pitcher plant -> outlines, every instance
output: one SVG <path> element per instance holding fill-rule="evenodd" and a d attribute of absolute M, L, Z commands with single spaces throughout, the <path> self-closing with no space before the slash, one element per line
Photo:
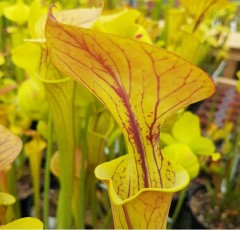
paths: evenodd
<path fill-rule="evenodd" d="M 37 229 L 43 229 L 43 223 L 39 219 L 30 217 L 26 218 L 21 218 L 14 221 L 15 215 L 8 209 L 16 202 L 16 198 L 12 195 L 10 193 L 2 192 L 3 188 L 1 186 L 0 199 L 0 229 L 20 229 L 18 228 L 27 229 L 33 227 Z M 1 125 L 0 126 L 0 174 L 3 174 L 4 174 L 6 170 L 11 167 L 11 165 L 16 159 L 20 152 L 22 148 L 22 142 L 20 138 L 12 133 L 10 130 Z M 0 184 L 2 184 L 2 179 L 3 179 L 1 175 Z"/>
<path fill-rule="evenodd" d="M 162 154 L 159 142 L 160 127 L 170 115 L 184 107 L 212 95 L 214 91 L 214 85 L 210 78 L 201 70 L 171 53 L 154 46 L 141 42 L 113 35 L 60 23 L 56 20 L 50 10 L 45 29 L 48 54 L 53 64 L 61 71 L 75 80 L 84 84 L 110 111 L 115 118 L 125 137 L 128 150 L 128 154 L 117 159 L 100 165 L 95 170 L 96 177 L 102 180 L 108 187 L 112 208 L 115 228 L 166 228 L 168 212 L 173 193 L 181 189 L 189 183 L 188 173 L 179 165 Z"/>

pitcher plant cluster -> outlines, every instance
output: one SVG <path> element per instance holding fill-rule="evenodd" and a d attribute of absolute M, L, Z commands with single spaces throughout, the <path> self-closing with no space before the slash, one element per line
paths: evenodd
<path fill-rule="evenodd" d="M 187 106 L 211 96 L 215 90 L 214 82 L 201 68 L 212 75 L 212 66 L 216 67 L 225 56 L 225 42 L 229 31 L 226 22 L 232 20 L 236 5 L 227 1 L 189 1 L 181 0 L 178 6 L 174 1 L 156 1 L 153 7 L 139 0 L 138 5 L 132 3 L 109 1 L 104 3 L 81 1 L 60 1 L 51 6 L 50 1 L 35 0 L 31 1 L 18 0 L 14 3 L 5 0 L 0 3 L 0 33 L 1 39 L 0 62 L 0 138 L 0 181 L 1 213 L 0 224 L 5 228 L 17 228 L 21 225 L 39 228 L 49 228 L 49 206 L 51 183 L 53 177 L 58 181 L 57 190 L 56 228 L 85 228 L 86 224 L 96 228 L 166 228 L 169 209 L 173 194 L 187 186 L 190 180 L 197 176 L 201 167 L 201 157 L 216 159 L 219 155 L 215 149 L 214 140 L 202 134 L 199 117 L 186 110 Z M 33 217 L 21 218 L 20 206 L 16 184 L 21 177 L 29 174 L 33 189 Z"/>

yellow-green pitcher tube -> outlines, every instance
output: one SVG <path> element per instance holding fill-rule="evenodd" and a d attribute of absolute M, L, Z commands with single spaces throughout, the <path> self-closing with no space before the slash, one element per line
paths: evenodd
<path fill-rule="evenodd" d="M 125 192 L 124 190 L 128 190 L 131 174 L 131 167 L 129 167 L 129 156 L 127 155 L 114 160 L 100 165 L 95 169 L 95 174 L 98 179 L 102 180 L 108 188 L 109 195 L 111 204 L 115 229 L 142 229 L 140 228 L 148 229 L 164 229 L 166 228 L 169 209 L 172 199 L 173 193 L 178 191 L 185 187 L 189 182 L 189 176 L 186 170 L 179 165 L 167 159 L 163 159 L 163 181 L 167 181 L 172 177 L 176 179 L 172 186 L 168 186 L 161 188 L 156 187 L 154 188 L 145 188 L 141 189 L 134 194 L 129 196 Z M 133 182 L 134 178 L 132 178 Z"/>
<path fill-rule="evenodd" d="M 136 228 L 141 229 L 139 228 L 158 229 L 165 229 L 166 227 L 168 214 L 170 205 L 172 198 L 173 193 L 168 193 L 153 191 L 145 191 L 138 196 L 134 199 L 122 205 L 115 205 L 112 201 L 111 203 L 114 221 L 114 225 L 116 229 L 131 229 Z M 138 212 L 134 210 L 139 210 Z M 118 218 L 123 217 L 125 218 Z"/>
<path fill-rule="evenodd" d="M 74 91 L 75 85 L 73 81 L 64 81 L 66 82 L 50 83 L 44 83 L 51 113 L 53 118 L 54 127 L 55 127 L 58 145 L 60 158 L 60 168 L 62 169 L 60 173 L 60 183 L 61 187 L 59 196 L 57 214 L 57 224 L 58 228 L 70 228 L 72 225 L 72 206 L 71 201 L 73 189 L 74 157 L 74 149 L 75 145 L 73 117 L 73 103 Z"/>
<path fill-rule="evenodd" d="M 40 73 L 39 79 L 43 82 L 49 106 L 49 108 L 53 121 L 54 128 L 56 135 L 59 153 L 60 165 L 61 170 L 60 175 L 60 187 L 61 187 L 59 195 L 57 211 L 57 228 L 70 228 L 72 225 L 72 206 L 71 201 L 73 189 L 74 167 L 75 138 L 74 135 L 74 104 L 75 86 L 75 82 L 70 79 L 68 79 L 53 67 L 50 61 L 46 51 L 43 45 L 41 58 Z"/>

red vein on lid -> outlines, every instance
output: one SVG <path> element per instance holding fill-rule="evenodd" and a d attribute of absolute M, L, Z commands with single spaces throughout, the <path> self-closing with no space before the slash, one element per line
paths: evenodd
<path fill-rule="evenodd" d="M 133 112 L 130 105 L 124 88 L 121 81 L 119 83 L 119 78 L 117 79 L 112 69 L 105 65 L 105 63 L 99 61 L 93 53 L 89 49 L 89 47 L 85 46 L 87 47 L 83 47 L 85 51 L 89 53 L 92 57 L 92 59 L 94 59 L 106 69 L 109 74 L 109 76 L 113 78 L 114 79 L 117 86 L 117 88 L 112 87 L 115 92 L 120 96 L 129 116 L 129 123 L 130 125 L 127 131 L 130 134 L 128 135 L 132 134 L 134 140 L 137 148 L 137 152 L 140 156 L 141 162 L 141 167 L 143 171 L 144 187 L 149 187 L 149 183 L 147 171 L 146 166 L 145 153 L 142 144 L 139 131 L 137 122 L 134 117 Z M 79 44 L 81 45 L 78 40 L 68 32 L 66 26 L 63 25 L 61 28 L 67 35 L 73 39 Z M 60 27 L 57 23 L 55 27 Z M 83 79 L 79 78 L 78 79 L 78 80 L 83 81 Z M 65 65 L 67 63 L 63 61 Z M 60 39 L 59 36 L 58 39 Z"/>

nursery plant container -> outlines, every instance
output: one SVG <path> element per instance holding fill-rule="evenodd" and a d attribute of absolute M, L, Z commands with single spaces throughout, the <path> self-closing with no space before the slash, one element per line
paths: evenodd
<path fill-rule="evenodd" d="M 225 210 L 221 212 L 220 204 L 219 206 L 217 201 L 214 206 L 210 204 L 212 202 L 210 194 L 207 192 L 206 188 L 202 185 L 198 184 L 189 194 L 189 208 L 191 212 L 193 219 L 192 227 L 199 229 L 239 229 L 240 227 L 239 211 L 233 210 Z M 219 204 L 222 197 L 220 193 L 218 194 Z"/>
<path fill-rule="evenodd" d="M 214 121 L 217 125 L 218 127 L 222 127 L 224 123 L 224 122 L 229 121 L 235 123 L 237 122 L 237 119 L 240 115 L 240 94 L 237 90 L 234 81 L 229 81 L 221 80 L 216 82 L 216 93 L 212 96 L 205 100 L 199 107 L 196 112 L 196 114 L 200 117 L 202 129 L 206 129 L 209 122 L 210 121 Z"/>
<path fill-rule="evenodd" d="M 193 197 L 198 193 L 206 192 L 206 188 L 203 185 L 195 183 L 195 186 L 189 191 L 188 196 L 188 205 L 189 211 L 191 215 L 192 225 L 191 227 L 198 229 L 206 229 L 207 227 L 202 219 L 197 215 L 196 210 L 199 207 L 194 205 L 196 204 L 193 201 Z"/>

